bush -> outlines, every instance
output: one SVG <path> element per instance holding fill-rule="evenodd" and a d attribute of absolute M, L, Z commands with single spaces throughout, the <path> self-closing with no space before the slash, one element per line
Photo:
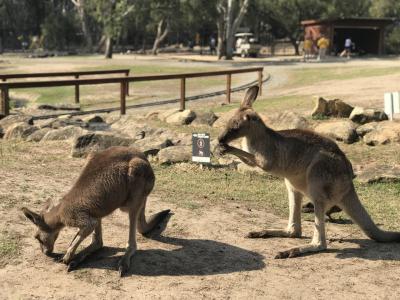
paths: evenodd
<path fill-rule="evenodd" d="M 388 34 L 386 38 L 386 43 L 385 48 L 386 46 L 386 52 L 390 54 L 400 54 L 400 27 L 398 26 L 399 27 L 394 27 Z"/>

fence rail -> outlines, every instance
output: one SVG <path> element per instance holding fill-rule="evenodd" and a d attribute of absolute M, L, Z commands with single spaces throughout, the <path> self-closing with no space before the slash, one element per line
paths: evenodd
<path fill-rule="evenodd" d="M 4 74 L 0 74 L 0 79 L 3 83 L 11 79 L 39 78 L 48 77 L 73 77 L 78 80 L 82 76 L 95 75 L 118 74 L 125 74 L 125 76 L 129 76 L 130 70 L 128 69 L 113 69 L 111 70 L 100 70 L 82 71 L 60 72 L 50 72 L 28 73 Z M 75 103 L 80 103 L 80 93 L 79 84 L 75 84 Z M 126 95 L 129 95 L 129 84 L 126 87 Z M 4 108 L 5 103 L 1 106 Z M 4 115 L 5 110 L 2 110 Z"/>
<path fill-rule="evenodd" d="M 65 80 L 38 81 L 16 82 L 6 82 L 0 83 L 1 95 L 1 112 L 4 116 L 9 114 L 9 90 L 12 89 L 49 87 L 70 86 L 74 86 L 79 88 L 80 85 L 90 85 L 103 84 L 120 83 L 120 112 L 122 115 L 126 113 L 126 97 L 128 94 L 128 87 L 129 83 L 145 81 L 153 81 L 177 79 L 180 79 L 180 109 L 185 110 L 186 84 L 186 79 L 213 76 L 221 76 L 225 75 L 227 79 L 226 90 L 226 101 L 230 104 L 231 84 L 231 78 L 233 74 L 258 72 L 258 84 L 260 88 L 260 95 L 262 91 L 263 67 L 255 67 L 253 68 L 246 68 L 207 72 L 172 74 L 158 75 L 136 76 L 115 77 L 105 78 L 98 78 Z M 49 73 L 41 73 L 44 74 L 51 74 Z"/>

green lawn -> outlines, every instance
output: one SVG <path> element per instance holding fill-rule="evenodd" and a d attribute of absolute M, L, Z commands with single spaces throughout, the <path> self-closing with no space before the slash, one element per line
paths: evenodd
<path fill-rule="evenodd" d="M 284 86 L 290 88 L 294 87 L 303 86 L 313 84 L 319 82 L 330 80 L 346 80 L 350 79 L 367 77 L 380 76 L 395 74 L 400 74 L 400 68 L 396 67 L 333 67 L 311 68 L 303 68 L 291 70 L 289 74 L 289 79 L 287 85 Z"/>

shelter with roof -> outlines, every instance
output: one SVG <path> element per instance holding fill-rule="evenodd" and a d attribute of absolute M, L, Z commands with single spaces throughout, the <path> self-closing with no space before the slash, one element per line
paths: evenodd
<path fill-rule="evenodd" d="M 354 51 L 360 55 L 367 54 L 379 55 L 384 54 L 384 37 L 385 27 L 392 23 L 394 20 L 387 18 L 342 18 L 338 19 L 314 20 L 307 20 L 300 22 L 304 28 L 304 36 L 316 41 L 323 35 L 330 40 L 329 53 L 339 54 L 344 48 L 345 39 L 350 38 L 354 44 Z"/>

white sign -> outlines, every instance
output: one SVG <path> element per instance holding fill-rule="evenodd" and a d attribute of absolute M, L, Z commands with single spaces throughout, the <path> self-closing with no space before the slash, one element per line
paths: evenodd
<path fill-rule="evenodd" d="M 399 113 L 400 113 L 400 93 L 398 92 L 389 92 L 384 94 L 384 109 L 385 113 L 389 116 L 390 119 L 393 119 L 393 115 Z"/>

